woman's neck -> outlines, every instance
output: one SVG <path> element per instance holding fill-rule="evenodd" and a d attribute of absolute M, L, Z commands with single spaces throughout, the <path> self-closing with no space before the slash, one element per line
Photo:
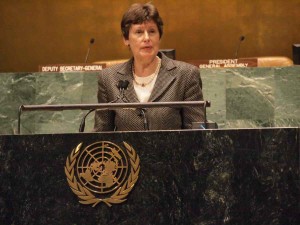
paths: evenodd
<path fill-rule="evenodd" d="M 136 76 L 145 77 L 150 75 L 154 73 L 155 72 L 159 62 L 159 60 L 157 56 L 150 61 L 147 61 L 147 62 L 135 59 L 134 60 L 134 72 Z"/>

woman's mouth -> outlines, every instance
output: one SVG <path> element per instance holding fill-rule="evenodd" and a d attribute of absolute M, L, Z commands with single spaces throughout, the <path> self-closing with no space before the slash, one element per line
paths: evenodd
<path fill-rule="evenodd" d="M 141 49 L 149 50 L 153 48 L 150 46 L 146 46 Z"/>

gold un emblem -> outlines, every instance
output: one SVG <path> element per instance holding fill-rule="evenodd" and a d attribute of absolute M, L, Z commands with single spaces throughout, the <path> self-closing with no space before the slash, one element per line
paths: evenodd
<path fill-rule="evenodd" d="M 140 160 L 134 149 L 130 145 L 123 141 L 126 151 L 112 142 L 104 141 L 100 142 L 96 142 L 88 146 L 81 151 L 82 143 L 72 150 L 71 154 L 67 158 L 65 168 L 65 175 L 66 173 L 68 183 L 73 193 L 77 195 L 80 203 L 95 207 L 98 203 L 103 202 L 110 206 L 124 202 L 137 181 L 140 169 Z"/>

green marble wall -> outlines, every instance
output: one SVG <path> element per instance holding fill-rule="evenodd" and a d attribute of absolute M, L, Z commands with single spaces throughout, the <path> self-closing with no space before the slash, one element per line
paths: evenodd
<path fill-rule="evenodd" d="M 211 101 L 212 105 L 207 111 L 208 119 L 217 122 L 220 128 L 247 128 L 270 127 L 298 127 L 300 123 L 300 100 L 299 96 L 300 76 L 300 67 L 296 67 L 273 68 L 246 68 L 224 69 L 200 69 L 203 82 L 203 86 L 204 98 Z M 17 130 L 18 111 L 19 105 L 36 104 L 63 104 L 96 103 L 97 83 L 97 73 L 2 73 L 0 76 L 0 134 L 16 134 Z M 21 134 L 42 133 L 70 133 L 77 132 L 81 119 L 86 112 L 79 110 L 68 111 L 46 112 L 45 111 L 23 112 L 21 119 Z M 93 115 L 90 115 L 87 119 L 86 131 L 91 131 L 93 126 Z"/>
<path fill-rule="evenodd" d="M 246 128 L 269 127 L 298 127 L 300 123 L 300 95 L 299 91 L 300 81 L 300 67 L 296 67 L 268 68 L 252 68 L 218 69 L 201 69 L 201 73 L 203 84 L 204 98 L 212 102 L 212 106 L 207 111 L 208 119 L 218 122 L 219 128 Z"/>
<path fill-rule="evenodd" d="M 97 73 L 30 73 L 32 74 L 24 73 L 10 73 L 6 74 L 0 74 L 0 82 L 1 86 L 0 95 L 0 134 L 17 134 L 18 110 L 20 105 L 41 104 L 69 104 L 92 103 L 96 103 L 97 79 Z M 21 134 L 38 133 L 60 133 L 77 132 L 81 119 L 86 112 L 79 110 L 67 110 L 65 111 L 47 112 L 45 111 L 23 112 L 21 118 Z M 86 130 L 91 130 L 93 123 L 93 116 L 87 118 Z"/>

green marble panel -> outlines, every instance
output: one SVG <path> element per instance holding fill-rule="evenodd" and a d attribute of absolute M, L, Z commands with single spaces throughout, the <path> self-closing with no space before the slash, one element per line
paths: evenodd
<path fill-rule="evenodd" d="M 211 107 L 207 109 L 207 119 L 218 123 L 219 128 L 248 128 L 271 127 L 297 127 L 300 123 L 300 100 L 299 96 L 300 76 L 300 66 L 293 67 L 273 68 L 241 68 L 211 69 L 200 69 L 203 85 L 204 99 L 211 101 Z M 97 103 L 97 72 L 92 73 L 10 73 L 0 74 L 0 134 L 17 134 L 18 110 L 20 105 L 43 104 L 66 104 Z M 80 122 L 87 111 L 75 110 L 67 110 L 65 111 L 47 112 L 43 111 L 27 112 L 23 112 L 22 117 L 21 130 L 22 134 L 47 133 L 68 133 L 77 132 L 79 127 Z M 86 131 L 92 131 L 93 125 L 93 113 L 87 117 L 86 124 Z"/>
<path fill-rule="evenodd" d="M 242 68 L 240 69 L 235 69 L 227 70 L 226 85 L 226 123 L 225 127 L 257 127 L 258 125 L 268 127 L 273 127 L 274 111 L 274 86 L 273 69 L 269 68 L 253 69 L 255 68 Z"/>
<path fill-rule="evenodd" d="M 202 77 L 204 99 L 209 100 L 211 103 L 211 107 L 207 108 L 207 111 L 208 119 L 213 121 L 217 121 L 219 126 L 220 127 L 224 127 L 226 122 L 226 70 L 216 69 L 201 69 L 200 71 L 201 79 Z"/>
<path fill-rule="evenodd" d="M 92 103 L 96 103 L 97 81 L 97 73 L 34 73 L 30 74 L 24 73 L 16 74 L 11 73 L 0 75 L 0 83 L 2 87 L 0 91 L 1 98 L 0 99 L 1 108 L 0 113 L 0 124 L 1 134 L 17 134 L 18 108 L 22 105 L 58 104 L 69 104 Z M 22 134 L 43 133 L 56 133 L 77 132 L 81 119 L 86 112 L 79 110 L 67 110 L 63 111 L 50 112 L 42 111 L 22 112 L 21 129 Z M 93 125 L 93 116 L 91 115 L 87 120 L 86 130 L 91 130 Z"/>
<path fill-rule="evenodd" d="M 37 93 L 36 104 L 69 104 L 92 103 L 96 103 L 96 93 L 97 83 L 95 74 L 83 73 L 56 73 L 54 74 L 38 74 L 37 85 L 38 95 Z M 46 112 L 34 112 L 35 116 L 35 133 L 54 133 L 77 132 L 81 120 L 85 113 L 85 111 L 77 110 L 64 110 L 66 111 Z M 87 124 L 90 124 L 92 117 L 87 119 Z"/>
<path fill-rule="evenodd" d="M 283 68 L 276 68 L 274 77 L 276 86 L 275 99 L 275 109 L 274 116 L 275 126 L 279 127 L 290 126 L 299 126 L 300 122 L 300 93 L 299 89 L 300 83 L 300 67 L 292 67 L 287 71 Z"/>
<path fill-rule="evenodd" d="M 204 96 L 206 100 L 211 100 L 213 106 L 207 110 L 207 118 L 218 123 L 219 128 L 246 128 L 269 127 L 297 127 L 300 123 L 300 102 L 299 104 L 300 67 L 294 66 L 295 67 L 271 68 L 241 68 L 219 69 L 209 69 L 201 70 L 201 75 L 203 82 L 203 86 Z"/>
<path fill-rule="evenodd" d="M 1 84 L 0 93 L 0 103 L 1 107 L 0 112 L 0 134 L 12 134 L 16 133 L 17 129 L 17 125 L 18 109 L 21 104 L 34 104 L 35 92 L 35 86 L 34 88 L 35 80 L 35 76 L 30 74 L 20 73 L 9 73 L 5 74 L 0 74 L 0 86 Z"/>

